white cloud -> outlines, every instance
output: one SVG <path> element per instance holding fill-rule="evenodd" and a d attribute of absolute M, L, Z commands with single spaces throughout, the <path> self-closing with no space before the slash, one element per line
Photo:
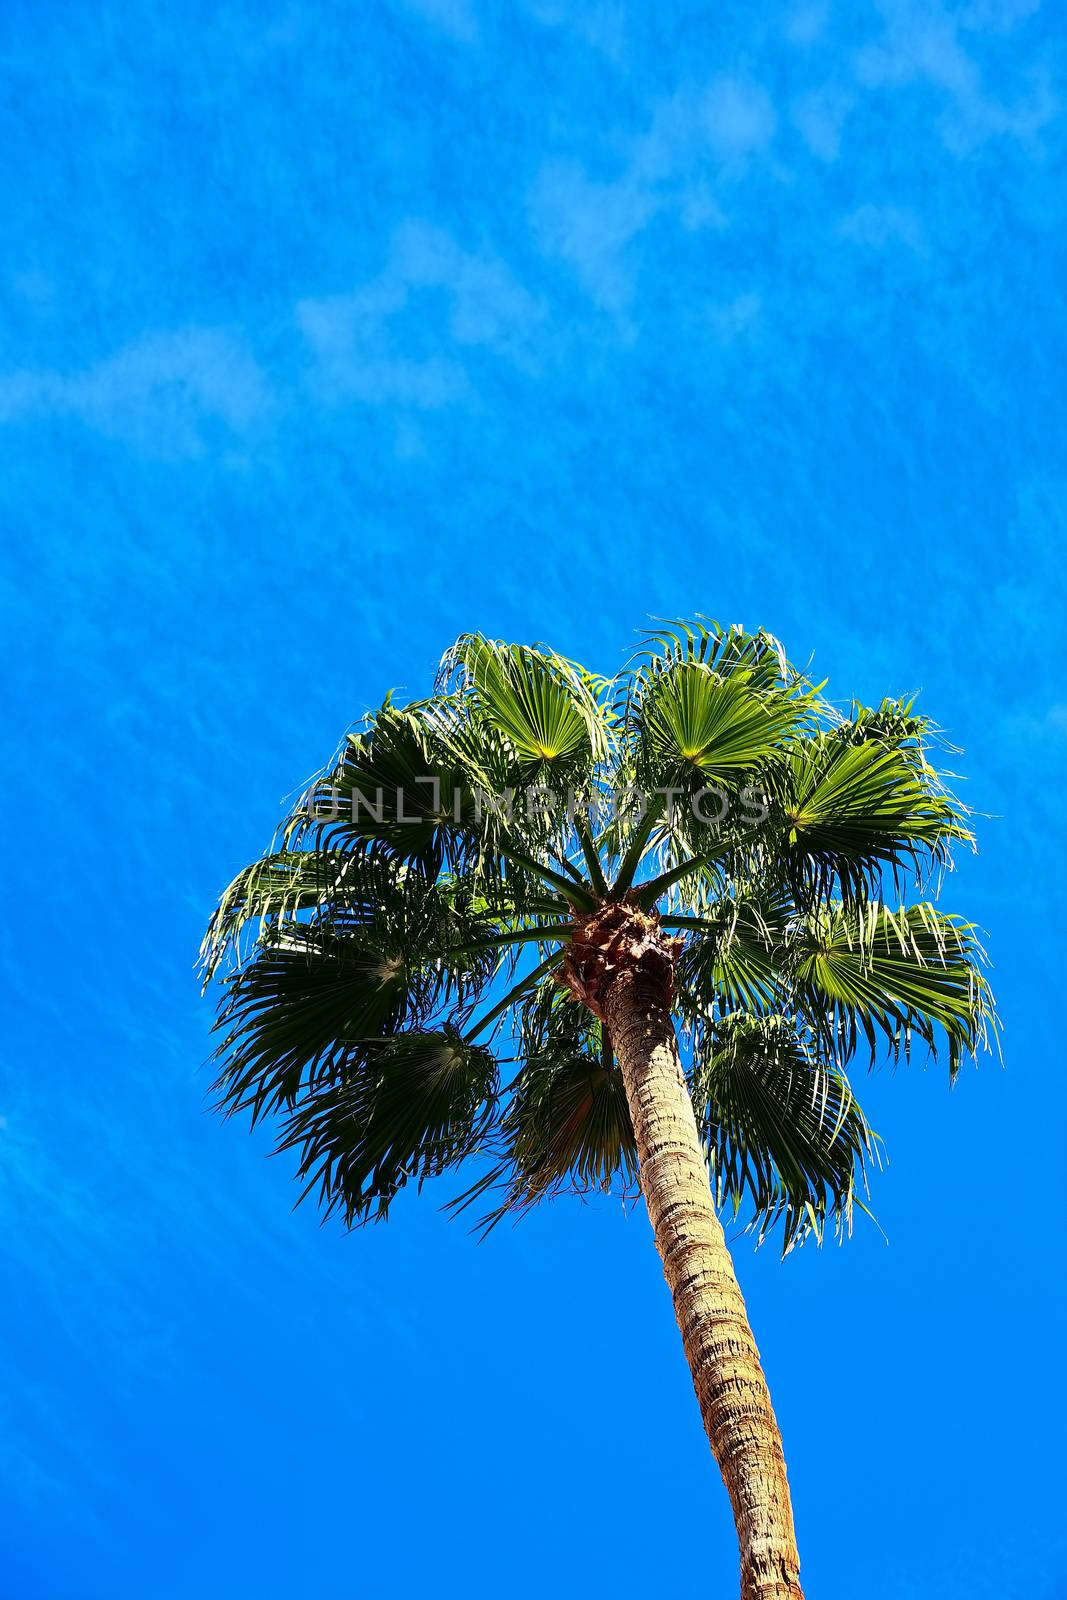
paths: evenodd
<path fill-rule="evenodd" d="M 1060 105 L 1044 69 L 1040 67 L 1032 76 L 1027 91 L 1009 104 L 980 94 L 962 97 L 942 119 L 941 130 L 946 147 L 958 155 L 965 155 L 977 146 L 994 137 L 1005 136 L 1013 139 L 1025 147 L 1038 148 L 1041 133 L 1059 116 Z"/>
<path fill-rule="evenodd" d="M 305 299 L 296 306 L 296 322 L 315 359 L 314 379 L 326 399 L 347 398 L 419 412 L 468 401 L 475 391 L 458 351 L 481 347 L 529 371 L 539 353 L 534 340 L 545 311 L 495 256 L 462 250 L 446 232 L 413 221 L 396 230 L 384 271 L 354 293 Z M 151 332 L 81 369 L 25 367 L 0 373 L 0 425 L 71 418 L 103 436 L 124 442 L 147 457 L 168 461 L 196 459 L 214 448 L 232 468 L 246 464 L 241 446 L 274 412 L 277 401 L 269 378 L 237 331 L 192 325 L 182 329 Z M 416 296 L 438 298 L 442 333 L 429 353 L 405 345 L 399 329 L 401 315 Z"/>
<path fill-rule="evenodd" d="M 885 11 L 885 37 L 879 43 L 863 47 L 856 59 L 857 76 L 868 86 L 899 86 L 924 80 L 953 94 L 962 96 L 976 92 L 978 80 L 977 68 L 960 44 L 955 23 L 932 8 L 923 16 L 908 5 L 894 5 Z"/>
<path fill-rule="evenodd" d="M 397 293 L 405 304 L 412 291 L 441 290 L 447 300 L 449 333 L 458 343 L 489 346 L 498 353 L 521 360 L 530 352 L 530 335 L 543 316 L 542 306 L 524 289 L 505 265 L 492 255 L 464 251 L 447 232 L 416 220 L 403 225 L 394 233 L 389 261 L 380 283 L 389 292 Z"/>
<path fill-rule="evenodd" d="M 603 309 L 620 309 L 632 292 L 632 270 L 624 255 L 627 244 L 642 231 L 663 203 L 646 183 L 629 174 L 613 184 L 592 181 L 579 163 L 559 160 L 543 168 L 530 195 L 530 217 L 541 248 L 569 262 L 589 294 Z"/>
<path fill-rule="evenodd" d="M 569 262 L 593 300 L 603 309 L 621 312 L 633 293 L 635 265 L 628 247 L 658 216 L 671 215 L 689 230 L 727 225 L 718 191 L 729 189 L 772 144 L 777 120 L 772 100 L 762 87 L 748 79 L 724 74 L 706 86 L 683 87 L 654 105 L 644 132 L 628 137 L 617 135 L 612 142 L 624 155 L 616 178 L 594 178 L 578 160 L 558 159 L 545 163 L 529 194 L 530 221 L 542 249 Z"/>
<path fill-rule="evenodd" d="M 986 27 L 1002 32 L 1022 21 L 1032 8 L 1021 3 L 979 4 L 951 15 L 934 0 L 882 0 L 883 38 L 859 51 L 854 62 L 859 81 L 871 88 L 925 85 L 941 93 L 945 103 L 939 131 L 946 148 L 959 156 L 997 136 L 1011 137 L 1025 145 L 1035 145 L 1041 132 L 1058 116 L 1060 108 L 1044 67 L 1039 64 L 1029 75 L 1024 93 L 1008 101 L 986 91 L 979 66 L 965 46 L 961 33 Z"/>
<path fill-rule="evenodd" d="M 1054 703 L 1043 708 L 1006 714 L 999 719 L 999 734 L 1003 749 L 1026 749 L 1030 758 L 1043 764 L 1047 777 L 1053 770 L 1061 768 L 1067 761 L 1067 703 Z"/>
<path fill-rule="evenodd" d="M 305 299 L 296 306 L 296 320 L 315 357 L 315 381 L 329 398 L 430 410 L 468 400 L 474 391 L 465 367 L 456 354 L 424 356 L 405 349 L 398 321 L 417 296 L 436 295 L 440 299 L 442 325 L 453 347 L 483 347 L 521 367 L 530 367 L 534 359 L 534 334 L 543 317 L 543 309 L 495 256 L 464 251 L 448 233 L 422 222 L 410 221 L 395 231 L 383 272 L 352 293 Z"/>
<path fill-rule="evenodd" d="M 925 254 L 926 246 L 922 225 L 915 213 L 909 208 L 888 204 L 879 205 L 867 203 L 860 206 L 840 220 L 839 229 L 840 234 L 855 243 L 877 249 L 900 245 L 918 254 Z"/>
<path fill-rule="evenodd" d="M 273 403 L 267 380 L 243 341 L 229 331 L 204 327 L 150 333 L 85 369 L 66 373 L 54 369 L 26 368 L 0 375 L 0 423 L 31 419 L 73 417 L 100 434 L 122 441 L 156 459 L 175 460 L 204 454 L 212 432 L 220 427 L 231 435 L 241 435 L 265 419 Z"/>
<path fill-rule="evenodd" d="M 470 396 L 470 387 L 462 366 L 441 356 L 419 360 L 372 351 L 362 334 L 349 302 L 340 296 L 334 303 L 328 300 L 302 304 L 298 311 L 299 326 L 317 354 L 321 387 L 334 399 L 352 399 L 375 405 L 390 405 L 432 410 L 449 406 Z"/>

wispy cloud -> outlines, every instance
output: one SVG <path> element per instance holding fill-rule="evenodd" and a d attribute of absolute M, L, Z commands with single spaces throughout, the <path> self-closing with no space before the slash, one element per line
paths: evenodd
<path fill-rule="evenodd" d="M 178 460 L 204 454 L 212 434 L 221 430 L 229 438 L 243 434 L 265 420 L 273 405 L 270 383 L 242 339 L 230 331 L 203 327 L 149 333 L 90 366 L 73 372 L 27 366 L 0 375 L 0 423 L 45 418 L 74 418 L 100 434 L 127 443 L 145 455 L 164 460 Z"/>
<path fill-rule="evenodd" d="M 726 218 L 719 196 L 745 175 L 754 161 L 768 155 L 775 136 L 777 117 L 772 99 L 760 84 L 744 76 L 723 74 L 703 86 L 686 86 L 654 105 L 643 131 L 635 136 L 615 135 L 612 142 L 626 153 L 614 178 L 593 177 L 583 163 L 566 157 L 545 162 L 530 192 L 527 210 L 541 249 L 568 262 L 591 297 L 603 310 L 623 311 L 635 289 L 636 265 L 627 248 L 657 217 L 669 216 L 686 229 L 725 226 Z"/>
<path fill-rule="evenodd" d="M 594 181 L 579 162 L 559 159 L 543 166 L 529 197 L 530 220 L 541 249 L 568 262 L 591 297 L 604 309 L 620 309 L 629 299 L 633 289 L 633 266 L 625 254 L 628 243 L 645 228 L 664 202 L 642 178 L 627 174 L 616 182 Z"/>
<path fill-rule="evenodd" d="M 519 367 L 529 367 L 534 357 L 534 335 L 543 318 L 543 308 L 495 255 L 465 251 L 447 232 L 420 221 L 408 221 L 394 232 L 384 270 L 352 293 L 304 299 L 297 304 L 295 319 L 314 357 L 313 383 L 323 398 L 431 410 L 466 400 L 475 391 L 461 352 L 483 348 Z M 423 355 L 405 346 L 405 314 L 417 308 L 424 316 L 427 298 L 439 300 L 437 345 L 446 347 L 448 354 Z"/>
<path fill-rule="evenodd" d="M 959 8 L 958 19 L 962 26 L 970 29 L 1003 32 L 1009 31 L 1039 11 L 1043 0 L 972 0 Z"/>
<path fill-rule="evenodd" d="M 525 289 L 508 267 L 491 252 L 464 250 L 447 231 L 411 219 L 394 230 L 382 272 L 350 293 L 305 298 L 296 303 L 287 339 L 273 341 L 269 367 L 258 359 L 248 338 L 235 329 L 200 326 L 152 331 L 79 370 L 27 365 L 0 373 L 0 425 L 71 419 L 152 459 L 177 463 L 213 454 L 240 464 L 247 442 L 272 418 L 298 381 L 311 352 L 310 389 L 321 402 L 358 401 L 412 416 L 470 402 L 478 390 L 468 368 L 477 352 L 486 352 L 522 371 L 536 372 L 543 353 L 538 339 L 546 316 L 544 304 Z M 418 454 L 420 438 L 409 424 L 401 453 Z"/>
<path fill-rule="evenodd" d="M 1006 136 L 1032 147 L 1061 110 L 1045 65 L 1037 64 L 1026 74 L 1022 91 L 1010 97 L 989 93 L 980 66 L 965 44 L 967 32 L 1009 31 L 1036 8 L 1018 0 L 987 0 L 951 14 L 933 0 L 884 0 L 880 8 L 883 21 L 882 37 L 861 49 L 854 60 L 858 82 L 870 88 L 922 85 L 940 94 L 944 103 L 938 127 L 944 144 L 953 153 L 962 156 L 993 137 Z"/>
<path fill-rule="evenodd" d="M 935 109 L 937 135 L 953 156 L 964 157 L 994 138 L 1008 138 L 1037 156 L 1042 152 L 1042 136 L 1063 110 L 1047 57 L 1005 54 L 1004 38 L 1039 10 L 1040 0 L 977 0 L 948 9 L 940 0 L 877 0 L 875 32 L 857 49 L 843 50 L 823 83 L 798 93 L 790 109 L 791 120 L 812 153 L 827 163 L 839 157 L 844 126 L 860 107 L 864 96 L 886 90 L 914 88 L 927 92 Z M 814 49 L 825 45 L 831 10 L 820 0 L 801 0 L 785 22 L 785 37 L 811 59 L 827 60 Z M 990 87 L 981 62 L 988 56 L 992 36 L 999 52 L 995 91 Z"/>
<path fill-rule="evenodd" d="M 443 408 L 469 397 L 471 389 L 462 365 L 440 355 L 417 359 L 390 353 L 381 324 L 372 324 L 348 296 L 302 303 L 298 309 L 298 322 L 316 357 L 316 386 L 320 394 L 331 400 L 355 400 L 368 404 L 427 410 Z"/>

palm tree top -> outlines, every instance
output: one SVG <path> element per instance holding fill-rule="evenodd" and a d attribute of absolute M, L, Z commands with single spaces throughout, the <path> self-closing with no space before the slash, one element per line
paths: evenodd
<path fill-rule="evenodd" d="M 996 1019 L 975 927 L 931 904 L 956 845 L 974 846 L 967 815 L 931 759 L 948 745 L 909 699 L 837 711 L 770 634 L 698 620 L 662 625 L 615 678 L 600 677 L 551 650 L 464 634 L 444 656 L 433 694 L 400 706 L 390 697 L 352 732 L 282 825 L 270 851 L 234 879 L 211 919 L 201 952 L 206 983 L 220 975 L 218 1102 L 225 1113 L 276 1118 L 278 1148 L 295 1150 L 305 1190 L 351 1225 L 384 1216 L 400 1190 L 477 1157 L 459 1204 L 486 1199 L 486 1225 L 557 1192 L 633 1185 L 636 1167 L 629 1111 L 597 996 L 597 974 L 626 940 L 669 964 L 673 1005 L 716 1196 L 764 1233 L 780 1221 L 786 1248 L 831 1221 L 847 1229 L 876 1141 L 845 1076 L 853 1057 L 908 1056 L 916 1044 L 957 1068 L 996 1038 Z"/>

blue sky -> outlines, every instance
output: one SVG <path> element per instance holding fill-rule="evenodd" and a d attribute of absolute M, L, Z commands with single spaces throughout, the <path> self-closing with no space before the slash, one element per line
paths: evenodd
<path fill-rule="evenodd" d="M 1023 0 L 633 6 L 618 0 L 410 0 L 405 4 L 7 0 L 0 18 L 0 515 L 8 709 L 2 776 L 13 824 L 1 958 L 8 996 L 1 1061 L 0 1593 L 15 1600 L 437 1595 L 736 1592 L 729 1506 L 707 1452 L 645 1217 L 563 1201 L 480 1247 L 424 1194 L 383 1227 L 348 1237 L 301 1208 L 283 1159 L 204 1112 L 209 1018 L 191 964 L 217 890 L 269 840 L 282 804 L 389 686 L 422 691 L 444 646 L 464 628 L 552 644 L 610 672 L 650 615 L 706 614 L 770 628 L 844 700 L 913 691 L 965 749 L 966 799 L 989 819 L 943 900 L 984 925 L 1005 1024 L 1005 1065 L 965 1071 L 956 1089 L 920 1062 L 862 1085 L 892 1160 L 872 1191 L 882 1234 L 862 1220 L 850 1244 L 777 1257 L 738 1240 L 738 1265 L 785 1435 L 808 1593 L 823 1600 L 1048 1600 L 1067 1593 L 1061 1506 L 1064 1076 L 1057 988 L 1067 736 L 1063 553 L 1067 51 L 1051 7 Z"/>

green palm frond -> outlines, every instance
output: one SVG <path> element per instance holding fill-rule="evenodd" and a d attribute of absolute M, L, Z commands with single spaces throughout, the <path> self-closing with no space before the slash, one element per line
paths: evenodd
<path fill-rule="evenodd" d="M 660 629 L 647 635 L 619 680 L 621 690 L 628 696 L 636 684 L 678 663 L 697 663 L 711 669 L 721 677 L 739 676 L 759 690 L 808 688 L 807 681 L 789 664 L 781 642 L 763 628 L 751 634 L 738 624 L 724 626 L 711 619 L 698 616 L 693 619 L 662 623 Z"/>
<path fill-rule="evenodd" d="M 339 1211 L 349 1226 L 386 1217 L 391 1202 L 410 1181 L 418 1186 L 458 1164 L 477 1148 L 494 1116 L 499 1072 L 491 1050 L 467 1043 L 453 1028 L 437 1031 L 405 1033 L 352 1051 L 329 1081 L 315 1086 L 295 1107 L 285 1122 L 278 1149 L 300 1151 L 299 1175 L 307 1193 L 317 1189 L 324 1215 Z"/>
<path fill-rule="evenodd" d="M 610 1191 L 616 1179 L 625 1190 L 637 1183 L 636 1152 L 622 1077 L 602 1036 L 600 1024 L 591 1019 L 589 1027 L 554 1032 L 525 1060 L 500 1127 L 510 1175 L 505 1210 L 524 1210 L 547 1196 L 563 1192 Z"/>
<path fill-rule="evenodd" d="M 500 968 L 508 971 L 515 957 L 501 939 L 500 922 L 474 900 L 468 885 L 448 879 L 434 885 L 403 865 L 355 856 L 341 895 L 331 903 L 317 905 L 310 920 L 268 924 L 258 939 L 254 956 L 227 979 L 216 1029 L 223 1035 L 217 1053 L 223 1068 L 216 1087 L 227 1111 L 250 1110 L 254 1121 L 265 1111 L 293 1105 L 307 1084 L 330 1072 L 354 1042 L 382 1039 L 413 1023 L 424 1025 L 443 1012 L 461 1019 Z"/>
<path fill-rule="evenodd" d="M 935 746 L 959 754 L 945 739 L 942 730 L 928 717 L 915 711 L 915 701 L 913 697 L 885 698 L 876 709 L 867 707 L 853 700 L 848 716 L 832 729 L 836 737 L 851 745 L 874 742 L 899 750 L 912 752 L 914 761 L 927 774 L 934 775 L 934 769 L 927 758 L 927 751 Z"/>
<path fill-rule="evenodd" d="M 398 958 L 357 939 L 325 941 L 316 949 L 303 934 L 265 943 L 253 960 L 229 979 L 217 1027 L 224 1035 L 218 1052 L 223 1067 L 215 1085 L 220 1104 L 229 1113 L 248 1111 L 254 1124 L 263 1114 L 294 1107 L 302 1093 L 339 1069 L 350 1048 L 365 1040 L 390 1036 L 422 1007 Z"/>
<path fill-rule="evenodd" d="M 492 1138 L 493 1163 L 452 1206 L 460 1210 L 496 1191 L 503 1197 L 478 1221 L 479 1230 L 486 1233 L 509 1213 L 522 1214 L 541 1200 L 561 1193 L 632 1192 L 637 1180 L 636 1151 L 623 1082 L 604 1027 L 557 985 L 547 980 L 536 983 L 515 1009 L 521 1067 L 509 1090 L 509 1097 Z"/>
<path fill-rule="evenodd" d="M 830 733 L 799 742 L 778 769 L 774 815 L 781 827 L 781 864 L 798 899 L 816 902 L 838 892 L 857 901 L 877 892 L 883 875 L 921 875 L 926 866 L 947 863 L 952 842 L 974 842 L 962 807 L 936 783 L 926 780 L 906 751 L 874 739 L 853 743 Z M 776 849 L 768 833 L 769 848 Z"/>
<path fill-rule="evenodd" d="M 921 1039 L 935 1056 L 941 1045 L 947 1052 L 951 1077 L 955 1077 L 963 1055 L 996 1040 L 997 1022 L 988 982 L 982 970 L 984 956 L 974 927 L 925 903 L 894 911 L 877 903 L 858 909 L 838 904 L 820 908 L 805 919 L 797 935 L 794 958 L 799 1003 L 829 1047 L 846 1058 L 854 1054 L 862 1037 L 866 1041 L 873 1062 L 880 1041 L 896 1056 L 909 1053 L 913 1036 Z"/>
<path fill-rule="evenodd" d="M 388 861 L 337 849 L 275 851 L 244 869 L 225 890 L 209 922 L 200 953 L 205 988 L 230 951 L 240 960 L 243 934 L 250 923 L 259 923 L 261 934 L 314 909 L 343 906 L 353 917 L 372 913 L 374 907 L 391 904 L 397 889 L 396 870 Z"/>
<path fill-rule="evenodd" d="M 666 918 L 667 927 L 691 934 L 678 965 L 676 984 L 680 1007 L 690 1020 L 699 1016 L 711 995 L 725 1010 L 758 1013 L 780 1010 L 788 990 L 788 980 L 781 970 L 782 953 L 791 909 L 787 901 L 773 902 L 741 893 L 709 906 L 699 917 Z"/>
<path fill-rule="evenodd" d="M 712 1177 L 719 1203 L 730 1202 L 736 1216 L 743 1203 L 750 1203 L 761 1240 L 778 1221 L 783 1222 L 786 1251 L 810 1232 L 820 1237 L 829 1218 L 840 1228 L 850 1228 L 857 1185 L 862 1185 L 865 1158 L 876 1153 L 876 1140 L 841 1070 L 820 1059 L 813 1045 L 783 1016 L 752 1017 L 733 1012 L 708 1037 L 693 1070 L 693 1094 L 709 1151 Z"/>
<path fill-rule="evenodd" d="M 505 644 L 474 634 L 462 636 L 443 659 L 439 682 L 449 683 L 457 676 L 463 691 L 469 696 L 479 726 L 489 728 L 508 742 L 519 764 L 549 773 L 588 772 L 608 754 L 610 716 L 598 698 L 598 680 L 558 654 L 538 648 Z"/>
<path fill-rule="evenodd" d="M 456 806 L 456 773 L 441 733 L 440 719 L 418 703 L 401 709 L 388 703 L 366 718 L 362 730 L 348 734 L 334 762 L 313 782 L 282 829 L 282 842 L 287 846 L 380 849 L 433 872 L 444 863 L 454 864 L 467 838 L 453 826 Z"/>
<path fill-rule="evenodd" d="M 635 714 L 643 745 L 644 771 L 654 777 L 731 779 L 738 771 L 756 772 L 794 731 L 799 719 L 797 706 L 787 698 L 761 693 L 740 676 L 723 678 L 701 663 L 686 661 L 659 675 L 650 682 Z"/>
<path fill-rule="evenodd" d="M 469 1196 L 499 1192 L 493 1219 L 555 1193 L 633 1186 L 636 1158 L 622 1081 L 601 1023 L 554 980 L 577 920 L 609 900 L 654 911 L 687 941 L 675 968 L 674 1005 L 718 1197 L 747 1209 L 761 1234 L 780 1221 L 787 1245 L 848 1217 L 873 1139 L 841 1070 L 859 1051 L 905 1058 L 915 1038 L 958 1070 L 961 1059 L 997 1042 L 997 1023 L 975 928 L 925 903 L 890 911 L 884 903 L 973 843 L 966 810 L 950 793 L 934 758 L 951 746 L 907 697 L 837 712 L 770 634 L 698 619 L 660 625 L 615 679 L 604 679 L 551 650 L 465 634 L 445 656 L 434 693 L 400 706 L 391 696 L 352 731 L 281 828 L 273 850 L 235 877 L 210 920 L 201 954 L 205 982 L 220 977 L 216 1096 L 225 1112 L 280 1119 L 280 1144 L 298 1150 L 306 1188 L 351 1223 L 383 1214 L 400 1189 L 478 1154 L 483 1166 Z M 497 1061 L 515 1063 L 501 1091 Z"/>

